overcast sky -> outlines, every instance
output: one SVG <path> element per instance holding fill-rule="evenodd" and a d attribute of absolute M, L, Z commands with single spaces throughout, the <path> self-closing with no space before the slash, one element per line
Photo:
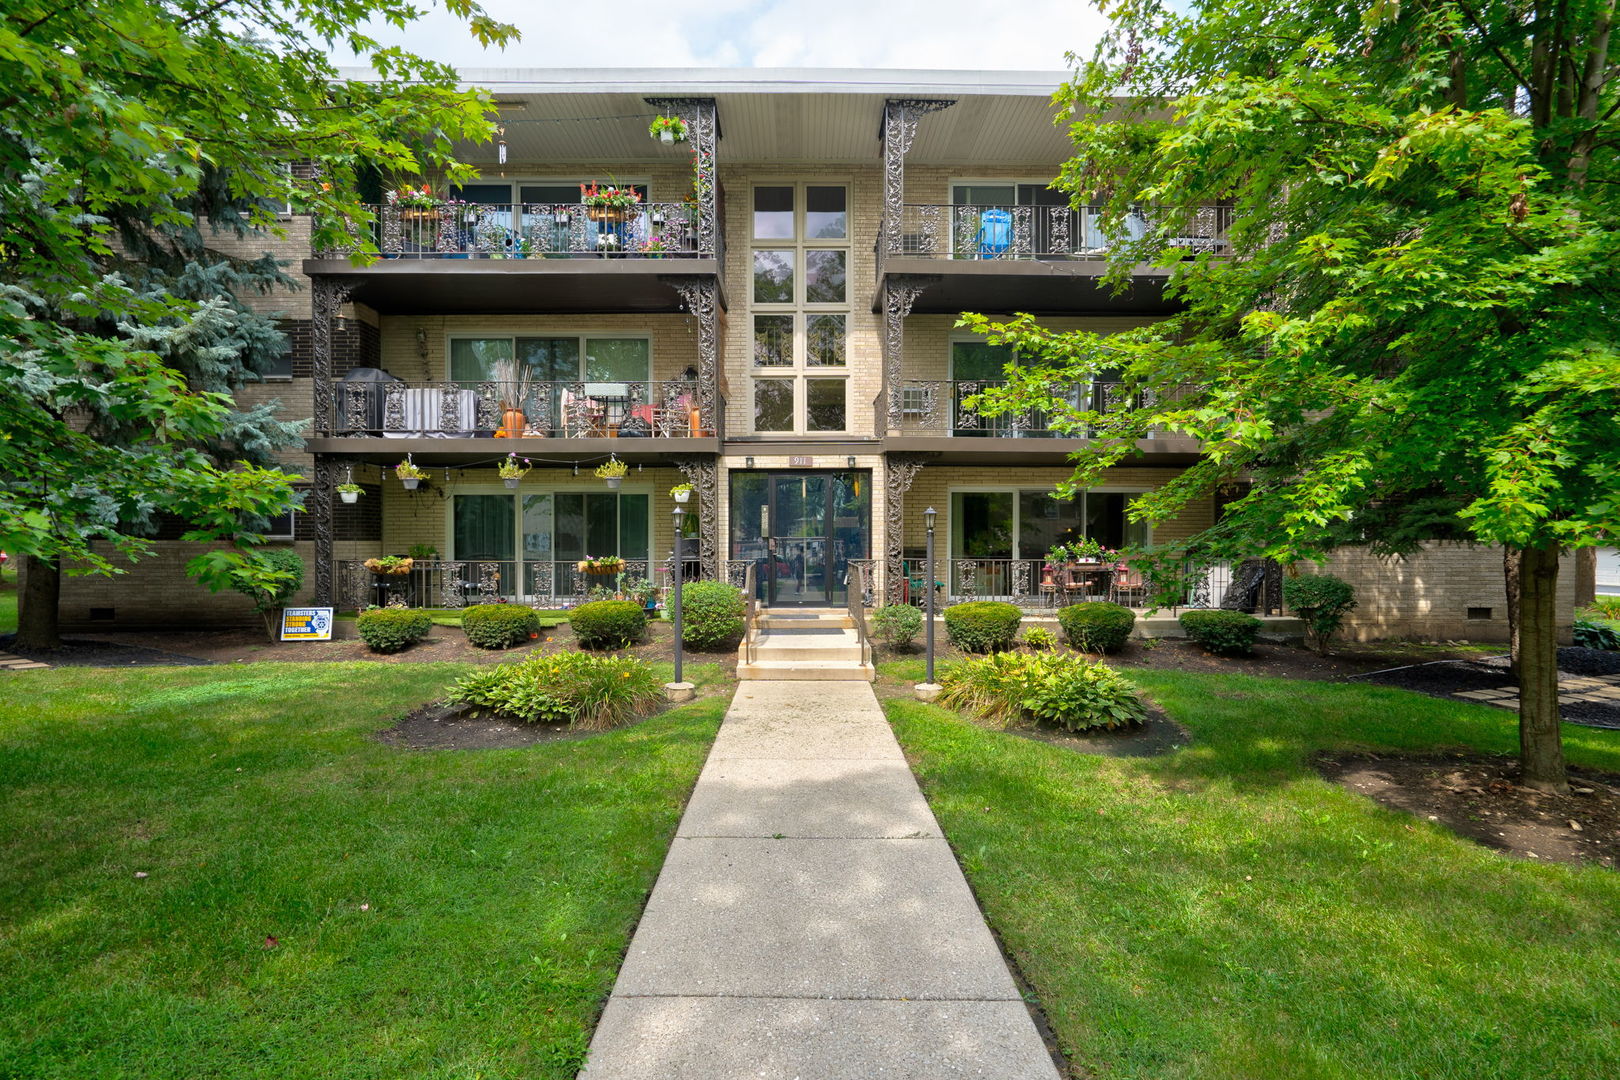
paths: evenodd
<path fill-rule="evenodd" d="M 530 0 L 482 0 L 491 16 L 519 27 L 524 40 L 504 51 L 482 49 L 457 20 L 437 9 L 403 34 L 389 28 L 372 32 L 380 40 L 459 67 L 828 67 L 1059 70 L 1065 68 L 1064 51 L 1088 54 L 1105 22 L 1085 0 L 816 0 L 672 0 L 651 4 L 538 4 Z M 355 61 L 346 51 L 334 57 L 341 64 Z"/>

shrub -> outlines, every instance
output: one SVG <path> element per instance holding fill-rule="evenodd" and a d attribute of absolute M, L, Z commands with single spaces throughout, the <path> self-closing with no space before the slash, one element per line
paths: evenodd
<path fill-rule="evenodd" d="M 644 607 L 630 600 L 602 600 L 584 604 L 574 609 L 568 618 L 579 644 L 582 648 L 620 648 L 640 640 L 645 632 L 647 621 Z"/>
<path fill-rule="evenodd" d="M 1262 627 L 1262 621 L 1247 613 L 1217 609 L 1187 611 L 1180 616 L 1179 622 L 1189 637 L 1210 652 L 1219 656 L 1244 656 L 1250 653 Z"/>
<path fill-rule="evenodd" d="M 517 604 L 484 604 L 467 607 L 462 614 L 462 626 L 469 642 L 479 647 L 489 649 L 505 649 L 526 641 L 539 630 L 538 616 L 531 608 Z"/>
<path fill-rule="evenodd" d="M 1353 586 L 1332 574 L 1305 574 L 1284 580 L 1282 590 L 1283 600 L 1305 624 L 1308 640 L 1318 653 L 1325 655 L 1330 641 L 1341 625 L 1345 615 L 1357 606 Z"/>
<path fill-rule="evenodd" d="M 903 647 L 909 645 L 923 629 L 923 612 L 911 604 L 889 604 L 878 608 L 871 613 L 870 621 L 874 635 L 881 641 L 895 647 Z"/>
<path fill-rule="evenodd" d="M 715 581 L 701 581 L 685 585 L 682 590 L 682 642 L 689 648 L 705 651 L 716 650 L 739 641 L 744 633 L 746 607 L 742 590 L 725 582 Z"/>
<path fill-rule="evenodd" d="M 1061 725 L 1069 731 L 1116 728 L 1143 722 L 1147 711 L 1134 685 L 1107 665 L 1073 656 L 1004 653 L 952 665 L 943 675 L 940 702 L 1002 726 L 1020 718 Z"/>
<path fill-rule="evenodd" d="M 1582 647 L 1620 652 L 1620 631 L 1612 624 L 1576 616 L 1573 628 L 1574 644 Z"/>
<path fill-rule="evenodd" d="M 966 652 L 983 653 L 996 652 L 1012 648 L 1016 639 L 1022 615 L 1018 608 L 1009 603 L 989 601 L 976 601 L 953 605 L 945 609 L 944 620 L 948 638 L 952 644 Z"/>
<path fill-rule="evenodd" d="M 1024 645 L 1034 651 L 1049 652 L 1055 650 L 1059 643 L 1057 635 L 1047 628 L 1035 626 L 1024 631 L 1023 639 Z"/>
<path fill-rule="evenodd" d="M 1116 652 L 1125 644 L 1134 628 L 1135 616 L 1131 609 L 1109 602 L 1095 601 L 1078 603 L 1061 608 L 1058 612 L 1058 620 L 1069 643 L 1076 648 L 1090 652 Z"/>
<path fill-rule="evenodd" d="M 634 658 L 568 652 L 533 656 L 518 663 L 507 663 L 473 672 L 454 683 L 447 696 L 448 703 L 471 705 L 475 711 L 486 710 L 526 722 L 565 722 L 575 729 L 599 731 L 622 725 L 649 713 L 663 697 L 659 679 L 650 665 Z"/>
<path fill-rule="evenodd" d="M 1620 620 L 1620 596 L 1596 596 L 1589 610 L 1597 617 L 1613 620 Z"/>
<path fill-rule="evenodd" d="M 241 564 L 229 573 L 227 580 L 231 588 L 253 601 L 255 611 L 260 614 L 270 641 L 277 639 L 277 612 L 289 603 L 302 587 L 304 568 L 303 558 L 292 548 L 268 548 L 245 555 Z"/>
<path fill-rule="evenodd" d="M 433 626 L 430 614 L 422 610 L 397 608 L 376 608 L 361 612 L 357 619 L 358 634 L 372 651 L 380 653 L 396 652 L 425 638 Z"/>

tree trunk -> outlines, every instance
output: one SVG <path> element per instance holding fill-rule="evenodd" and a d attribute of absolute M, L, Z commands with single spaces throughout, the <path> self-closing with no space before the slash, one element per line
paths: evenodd
<path fill-rule="evenodd" d="M 1504 569 L 1508 625 L 1510 629 L 1510 670 L 1517 676 L 1519 672 L 1520 662 L 1520 626 L 1519 613 L 1521 553 L 1519 549 L 1504 546 Z"/>
<path fill-rule="evenodd" d="M 60 592 L 60 574 L 57 562 L 26 555 L 23 560 L 19 598 L 18 631 L 13 645 L 20 650 L 53 650 L 61 647 L 58 619 Z"/>
<path fill-rule="evenodd" d="M 1521 549 L 1518 579 L 1517 636 L 1519 643 L 1518 675 L 1522 784 L 1537 790 L 1565 794 L 1569 789 L 1561 740 L 1558 692 L 1556 604 L 1559 546 L 1550 540 L 1540 545 Z"/>
<path fill-rule="evenodd" d="M 1596 600 L 1596 575 L 1597 549 L 1593 547 L 1584 547 L 1576 550 L 1574 607 L 1579 609 L 1591 606 Z"/>

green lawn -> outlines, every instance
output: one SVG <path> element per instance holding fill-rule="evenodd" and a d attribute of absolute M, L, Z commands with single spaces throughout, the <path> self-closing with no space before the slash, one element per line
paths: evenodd
<path fill-rule="evenodd" d="M 8 586 L 0 590 L 0 634 L 7 634 L 17 632 L 18 599 L 18 594 L 14 586 Z"/>
<path fill-rule="evenodd" d="M 1516 748 L 1514 719 L 1499 711 L 1375 687 L 1136 670 L 1130 674 L 1196 737 L 1193 746 L 1159 759 L 1103 759 L 980 728 L 938 708 L 902 699 L 888 703 L 889 716 L 992 922 L 1030 980 L 1078 1074 L 1125 1078 L 1528 1078 L 1591 1078 L 1620 1075 L 1620 878 L 1612 871 L 1513 860 L 1324 782 L 1308 769 L 1309 754 L 1327 746 Z M 1620 733 L 1565 726 L 1566 747 L 1573 761 L 1620 771 Z"/>
<path fill-rule="evenodd" d="M 64 669 L 8 675 L 0 716 L 0 1077 L 572 1078 L 721 715 L 725 699 L 711 697 L 622 732 L 516 750 L 426 753 L 383 746 L 368 735 L 442 690 L 464 665 L 348 663 L 116 670 Z"/>

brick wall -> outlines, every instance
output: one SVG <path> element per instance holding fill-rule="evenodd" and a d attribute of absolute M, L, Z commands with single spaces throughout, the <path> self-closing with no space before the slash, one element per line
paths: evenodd
<path fill-rule="evenodd" d="M 1343 578 L 1355 587 L 1359 606 L 1348 618 L 1343 633 L 1352 640 L 1391 639 L 1508 641 L 1510 636 L 1506 613 L 1506 592 L 1501 548 L 1454 543 L 1432 543 L 1405 559 L 1380 559 L 1360 548 L 1337 551 L 1319 567 Z M 1568 643 L 1574 603 L 1574 555 L 1566 555 L 1560 565 L 1557 618 L 1563 642 Z M 1317 570 L 1316 564 L 1301 563 L 1301 571 Z"/>

